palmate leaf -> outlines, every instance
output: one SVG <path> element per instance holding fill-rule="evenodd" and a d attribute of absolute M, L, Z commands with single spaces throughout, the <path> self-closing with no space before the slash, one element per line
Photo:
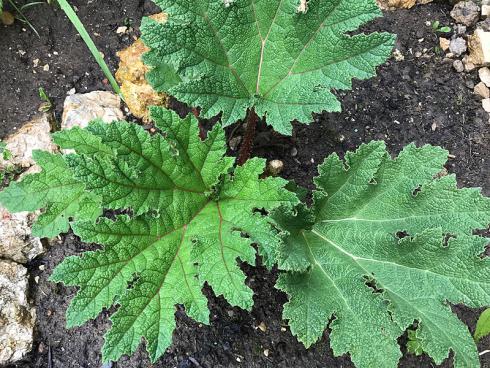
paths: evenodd
<path fill-rule="evenodd" d="M 317 342 L 327 325 L 331 327 L 330 342 L 336 356 L 349 352 L 353 361 L 358 367 L 396 367 L 401 354 L 396 339 L 417 320 L 418 324 L 416 332 L 418 348 L 429 354 L 439 365 L 453 350 L 455 367 L 479 367 L 478 354 L 469 330 L 452 312 L 449 303 L 462 303 L 474 308 L 490 304 L 490 260 L 482 255 L 489 240 L 472 234 L 474 229 L 486 228 L 490 222 L 490 200 L 475 189 L 458 189 L 454 176 L 439 177 L 448 154 L 440 148 L 428 146 L 417 148 L 413 145 L 407 146 L 395 160 L 391 159 L 381 141 L 364 145 L 356 152 L 347 154 L 344 162 L 336 155 L 329 156 L 319 170 L 320 174 L 315 180 L 317 189 L 312 208 L 300 207 L 294 214 L 276 213 L 276 221 L 289 233 L 279 253 L 279 266 L 284 270 L 276 285 L 289 294 L 289 300 L 284 309 L 284 318 L 289 320 L 292 332 L 307 346 Z"/>
<path fill-rule="evenodd" d="M 144 56 L 144 60 L 152 69 L 147 78 L 156 90 L 168 93 L 192 106 L 200 106 L 204 117 L 211 117 L 222 112 L 222 121 L 225 126 L 244 118 L 247 109 L 254 107 L 258 116 L 266 116 L 268 123 L 278 132 L 291 135 L 291 121 L 310 122 L 312 112 L 329 111 L 340 111 L 340 104 L 331 89 L 350 89 L 353 78 L 366 79 L 375 75 L 375 68 L 388 58 L 394 43 L 394 36 L 386 33 L 361 34 L 352 36 L 346 35 L 363 24 L 381 15 L 375 0 L 309 0 L 307 13 L 298 12 L 299 0 L 154 0 L 170 17 L 164 24 L 148 18 L 144 20 L 142 27 L 143 40 L 151 51 Z"/>
<path fill-rule="evenodd" d="M 69 168 L 61 155 L 36 150 L 33 154 L 34 159 L 42 169 L 40 173 L 27 176 L 22 182 L 14 182 L 0 193 L 0 203 L 12 212 L 30 211 L 32 212 L 41 209 L 46 209 L 34 224 L 32 230 L 34 236 L 51 238 L 61 233 L 67 232 L 69 228 L 69 219 L 76 215 L 88 221 L 94 221 L 102 212 L 100 199 L 94 194 L 85 191 L 85 185 L 74 178 Z"/>
<path fill-rule="evenodd" d="M 154 107 L 151 111 L 153 119 L 165 135 L 151 135 L 138 125 L 121 122 L 106 124 L 97 121 L 84 130 L 76 129 L 57 135 L 56 140 L 62 147 L 78 150 L 77 154 L 65 156 L 69 166 L 77 180 L 85 184 L 87 191 L 101 198 L 103 208 L 130 211 L 130 215 L 119 215 L 114 219 L 102 218 L 98 222 L 78 221 L 71 225 L 74 231 L 83 241 L 101 244 L 103 249 L 67 259 L 56 268 L 50 279 L 81 287 L 67 311 L 67 323 L 69 327 L 80 325 L 114 304 L 120 305 L 117 311 L 111 318 L 113 327 L 106 333 L 103 354 L 104 361 L 116 360 L 122 355 L 134 352 L 144 336 L 152 361 L 161 356 L 170 344 L 175 323 L 174 316 L 176 303 L 184 305 L 189 316 L 203 323 L 208 323 L 207 301 L 201 290 L 205 283 L 209 284 L 217 295 L 222 295 L 233 305 L 248 309 L 253 305 L 252 292 L 245 284 L 245 276 L 239 267 L 238 260 L 255 265 L 255 251 L 251 244 L 256 242 L 268 265 L 272 264 L 280 239 L 270 226 L 270 220 L 263 213 L 283 205 L 292 206 L 298 202 L 296 196 L 284 188 L 286 181 L 278 178 L 258 179 L 264 170 L 265 160 L 252 158 L 243 166 L 232 169 L 233 159 L 224 156 L 226 149 L 224 133 L 218 123 L 204 142 L 199 139 L 197 121 L 192 115 L 182 120 L 175 113 Z"/>

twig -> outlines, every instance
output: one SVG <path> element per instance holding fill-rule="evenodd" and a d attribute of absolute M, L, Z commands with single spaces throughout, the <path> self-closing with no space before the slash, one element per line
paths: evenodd
<path fill-rule="evenodd" d="M 490 350 L 485 350 L 481 352 L 480 351 L 479 356 L 480 356 L 484 355 L 488 353 L 490 353 Z"/>
<path fill-rule="evenodd" d="M 253 146 L 258 118 L 257 114 L 255 112 L 254 108 L 252 108 L 248 111 L 247 118 L 247 125 L 243 141 L 240 150 L 237 162 L 240 166 L 244 164 L 250 157 Z"/>
<path fill-rule="evenodd" d="M 48 368 L 53 368 L 52 359 L 52 352 L 51 345 L 49 342 L 48 347 Z"/>
<path fill-rule="evenodd" d="M 192 357 L 190 357 L 188 358 L 190 362 L 194 364 L 197 368 L 202 368 L 202 367 L 198 361 Z"/>

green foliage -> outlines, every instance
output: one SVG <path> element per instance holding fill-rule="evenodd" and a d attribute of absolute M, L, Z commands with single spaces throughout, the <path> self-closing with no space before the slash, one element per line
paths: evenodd
<path fill-rule="evenodd" d="M 40 107 L 40 110 L 46 113 L 47 113 L 53 110 L 53 104 L 51 100 L 46 92 L 43 87 L 40 87 L 39 90 L 39 96 L 42 101 L 43 101 Z"/>
<path fill-rule="evenodd" d="M 283 271 L 276 285 L 290 296 L 284 308 L 284 318 L 288 320 L 293 333 L 308 347 L 319 339 L 328 325 L 331 329 L 330 340 L 335 355 L 349 354 L 358 367 L 396 367 L 401 354 L 396 339 L 416 321 L 417 351 L 426 351 L 439 365 L 453 350 L 455 367 L 479 367 L 478 353 L 468 328 L 452 313 L 449 303 L 465 304 L 473 308 L 490 305 L 490 259 L 481 256 L 489 240 L 472 234 L 474 229 L 485 228 L 490 222 L 490 200 L 475 189 L 457 189 L 455 176 L 439 176 L 447 159 L 447 151 L 429 145 L 417 149 L 414 145 L 407 146 L 396 159 L 391 159 L 381 141 L 361 146 L 355 153 L 347 153 L 344 162 L 335 154 L 328 157 L 319 170 L 320 175 L 315 180 L 314 205 L 310 208 L 301 206 L 293 214 L 282 211 L 274 215 L 278 224 L 288 232 L 279 253 L 279 266 Z"/>
<path fill-rule="evenodd" d="M 33 211 L 43 208 L 45 211 L 33 226 L 33 235 L 43 237 L 52 237 L 69 230 L 69 218 L 76 215 L 88 220 L 94 221 L 101 213 L 101 200 L 95 195 L 86 191 L 84 183 L 74 179 L 70 169 L 61 155 L 40 151 L 34 151 L 34 159 L 43 170 L 41 173 L 29 175 L 21 182 L 14 182 L 6 189 L 0 192 L 0 203 L 12 212 Z"/>
<path fill-rule="evenodd" d="M 209 323 L 207 300 L 200 290 L 207 282 L 217 295 L 222 295 L 233 305 L 249 310 L 253 304 L 252 291 L 246 284 L 238 260 L 254 265 L 256 255 L 251 243 L 256 243 L 267 264 L 272 266 L 280 239 L 272 227 L 266 213 L 280 206 L 294 207 L 298 201 L 295 194 L 285 189 L 286 180 L 278 178 L 258 179 L 264 170 L 265 159 L 252 159 L 242 166 L 233 168 L 234 158 L 224 156 L 226 149 L 224 132 L 218 123 L 203 142 L 199 137 L 197 120 L 192 116 L 182 119 L 168 110 L 155 108 L 150 111 L 153 119 L 165 135 L 151 135 L 138 125 L 124 122 L 108 124 L 97 121 L 85 129 L 76 128 L 54 134 L 55 142 L 63 148 L 75 150 L 76 154 L 58 155 L 36 152 L 36 161 L 45 169 L 39 174 L 28 176 L 23 182 L 14 184 L 0 194 L 0 202 L 13 211 L 48 208 L 37 224 L 38 233 L 53 235 L 67 230 L 69 218 L 73 217 L 72 230 L 84 241 L 103 245 L 101 250 L 86 253 L 79 257 L 69 257 L 55 269 L 50 279 L 80 288 L 67 311 L 67 326 L 77 326 L 96 316 L 105 308 L 117 303 L 120 309 L 111 317 L 112 327 L 106 335 L 103 350 L 103 361 L 117 360 L 122 354 L 135 352 L 143 336 L 147 342 L 147 348 L 153 361 L 162 355 L 170 344 L 175 323 L 174 316 L 176 303 L 184 305 L 189 316 L 203 323 Z M 95 221 L 103 208 L 123 213 L 112 219 L 103 217 Z"/>
<path fill-rule="evenodd" d="M 157 360 L 171 343 L 176 304 L 184 305 L 189 316 L 202 323 L 209 323 L 209 309 L 201 289 L 206 282 L 231 304 L 249 310 L 254 302 L 238 260 L 255 265 L 254 243 L 268 268 L 277 263 L 281 271 L 276 286 L 290 296 L 283 313 L 294 334 L 308 347 L 320 339 L 329 326 L 331 346 L 336 355 L 349 354 L 358 367 L 396 367 L 401 354 L 397 339 L 408 329 L 407 350 L 418 355 L 427 352 L 438 365 L 453 351 L 455 368 L 479 367 L 478 352 L 468 328 L 451 312 L 450 304 L 465 304 L 473 308 L 490 305 L 490 260 L 482 255 L 489 240 L 473 234 L 473 230 L 486 227 L 490 221 L 490 200 L 475 189 L 458 189 L 455 177 L 441 175 L 448 153 L 439 147 L 408 145 L 395 160 L 391 158 L 382 142 L 372 142 L 346 154 L 344 161 L 334 153 L 320 166 L 311 208 L 298 201 L 297 195 L 305 201 L 304 191 L 280 178 L 261 178 L 266 162 L 256 158 L 233 168 L 234 159 L 226 156 L 225 131 L 217 124 L 202 141 L 196 118 L 191 115 L 183 119 L 165 109 L 151 108 L 151 116 L 162 133 L 151 135 L 140 126 L 125 122 L 104 123 L 97 120 L 84 129 L 76 128 L 54 134 L 54 140 L 61 148 L 75 151 L 64 155 L 36 151 L 35 158 L 43 170 L 0 192 L 0 202 L 12 212 L 44 209 L 33 229 L 39 236 L 53 236 L 71 229 L 85 242 L 100 244 L 101 249 L 65 259 L 53 272 L 51 280 L 80 288 L 67 311 L 67 327 L 78 326 L 114 305 L 120 306 L 111 318 L 112 326 L 105 336 L 103 361 L 116 360 L 135 351 L 144 337 L 152 361 Z M 475 334 L 476 341 L 487 332 L 488 313 L 484 313 Z M 110 210 L 109 217 L 102 215 L 103 210 Z"/>
<path fill-rule="evenodd" d="M 484 311 L 480 316 L 477 322 L 476 329 L 475 328 L 474 338 L 477 343 L 481 338 L 482 338 L 490 334 L 490 308 Z"/>
<path fill-rule="evenodd" d="M 407 333 L 408 335 L 407 347 L 407 351 L 417 356 L 419 356 L 423 354 L 423 347 L 421 341 L 418 337 L 417 335 L 417 331 L 412 329 L 408 329 Z"/>
<path fill-rule="evenodd" d="M 6 143 L 0 140 L 0 155 L 3 160 L 9 160 L 11 157 L 11 153 L 7 148 L 7 147 Z"/>
<path fill-rule="evenodd" d="M 148 80 L 156 90 L 169 93 L 178 99 L 194 107 L 201 106 L 203 116 L 209 118 L 222 112 L 222 123 L 226 126 L 245 118 L 246 110 L 253 107 L 259 116 L 266 116 L 268 123 L 278 132 L 290 135 L 292 130 L 291 121 L 310 122 L 312 112 L 331 111 L 340 111 L 341 107 L 332 90 L 344 90 L 352 88 L 352 78 L 366 79 L 375 75 L 375 68 L 389 57 L 394 43 L 394 36 L 386 33 L 359 34 L 354 36 L 346 35 L 381 14 L 374 0 L 309 0 L 307 13 L 298 11 L 299 0 L 236 0 L 230 1 L 216 0 L 154 0 L 170 17 L 164 24 L 148 18 L 144 20 L 142 27 L 143 40 L 152 50 L 144 56 L 144 61 L 154 69 L 148 75 Z"/>
<path fill-rule="evenodd" d="M 432 24 L 432 29 L 436 32 L 444 33 L 448 33 L 451 32 L 451 27 L 447 26 L 441 26 L 440 22 L 438 21 L 434 21 Z"/>

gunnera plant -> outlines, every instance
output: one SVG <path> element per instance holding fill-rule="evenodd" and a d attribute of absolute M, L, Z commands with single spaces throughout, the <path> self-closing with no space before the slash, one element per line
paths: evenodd
<path fill-rule="evenodd" d="M 489 240 L 473 232 L 490 224 L 490 201 L 476 189 L 458 189 L 454 175 L 442 175 L 448 152 L 438 147 L 409 145 L 395 158 L 390 157 L 383 142 L 370 142 L 341 159 L 334 153 L 320 166 L 311 205 L 282 178 L 263 177 L 265 160 L 256 158 L 234 164 L 235 159 L 227 156 L 224 130 L 217 123 L 202 140 L 195 116 L 181 117 L 163 108 L 151 108 L 151 115 L 158 130 L 154 135 L 133 123 L 95 121 L 87 127 L 54 133 L 54 142 L 73 153 L 55 154 L 37 151 L 34 157 L 43 170 L 14 183 L 0 193 L 0 202 L 12 212 L 43 210 L 33 229 L 35 235 L 49 237 L 72 230 L 82 241 L 99 244 L 101 249 L 65 259 L 54 271 L 50 280 L 80 287 L 67 312 L 67 327 L 78 326 L 97 316 L 103 309 L 118 305 L 102 351 L 104 361 L 116 361 L 124 354 L 132 354 L 144 338 L 151 360 L 156 361 L 171 343 L 176 304 L 183 305 L 188 315 L 201 323 L 209 323 L 209 312 L 202 288 L 205 283 L 232 305 L 250 310 L 254 300 L 237 261 L 255 265 L 256 248 L 266 267 L 279 266 L 278 287 L 290 296 L 283 312 L 293 334 L 309 348 L 329 327 L 331 345 L 335 355 L 349 354 L 357 367 L 396 367 L 402 352 L 396 341 L 408 330 L 411 351 L 428 353 L 439 364 L 453 351 L 455 367 L 479 367 L 478 354 L 469 329 L 451 312 L 451 304 L 465 304 L 474 308 L 490 305 L 490 263 L 484 252 Z M 262 116 L 278 131 L 291 133 L 291 120 L 309 122 L 312 111 L 339 109 L 339 104 L 330 90 L 350 87 L 351 78 L 368 78 L 390 53 L 393 37 L 387 34 L 345 35 L 379 14 L 373 0 L 310 0 L 306 13 L 296 0 L 170 1 L 156 1 L 171 17 L 163 24 L 147 20 L 143 29 L 145 40 L 152 49 L 144 58 L 153 67 L 149 77 L 155 87 L 201 109 L 205 117 L 221 113 L 224 126 L 247 116 L 251 126 Z"/>

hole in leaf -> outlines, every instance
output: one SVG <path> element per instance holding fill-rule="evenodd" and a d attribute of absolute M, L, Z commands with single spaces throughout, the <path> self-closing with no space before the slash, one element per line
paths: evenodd
<path fill-rule="evenodd" d="M 128 281 L 127 284 L 127 289 L 129 290 L 133 289 L 138 281 L 139 281 L 140 277 L 137 275 L 135 275 L 132 280 Z"/>
<path fill-rule="evenodd" d="M 405 231 L 399 231 L 396 233 L 396 237 L 399 239 L 401 239 L 411 236 Z"/>
<path fill-rule="evenodd" d="M 421 190 L 421 185 L 419 185 L 419 186 L 415 188 L 412 192 L 412 194 L 415 198 L 417 195 Z"/>
<path fill-rule="evenodd" d="M 372 289 L 374 294 L 381 294 L 385 291 L 383 289 L 378 287 L 376 283 L 376 281 L 374 277 L 369 275 L 365 275 L 363 276 L 365 285 Z"/>
<path fill-rule="evenodd" d="M 448 233 L 447 232 L 444 236 L 443 243 L 443 247 L 447 247 L 449 246 L 449 242 L 451 238 L 456 239 L 456 235 Z"/>
<path fill-rule="evenodd" d="M 268 212 L 263 208 L 254 208 L 253 213 L 258 213 L 262 215 L 263 216 L 267 216 L 268 214 Z"/>

